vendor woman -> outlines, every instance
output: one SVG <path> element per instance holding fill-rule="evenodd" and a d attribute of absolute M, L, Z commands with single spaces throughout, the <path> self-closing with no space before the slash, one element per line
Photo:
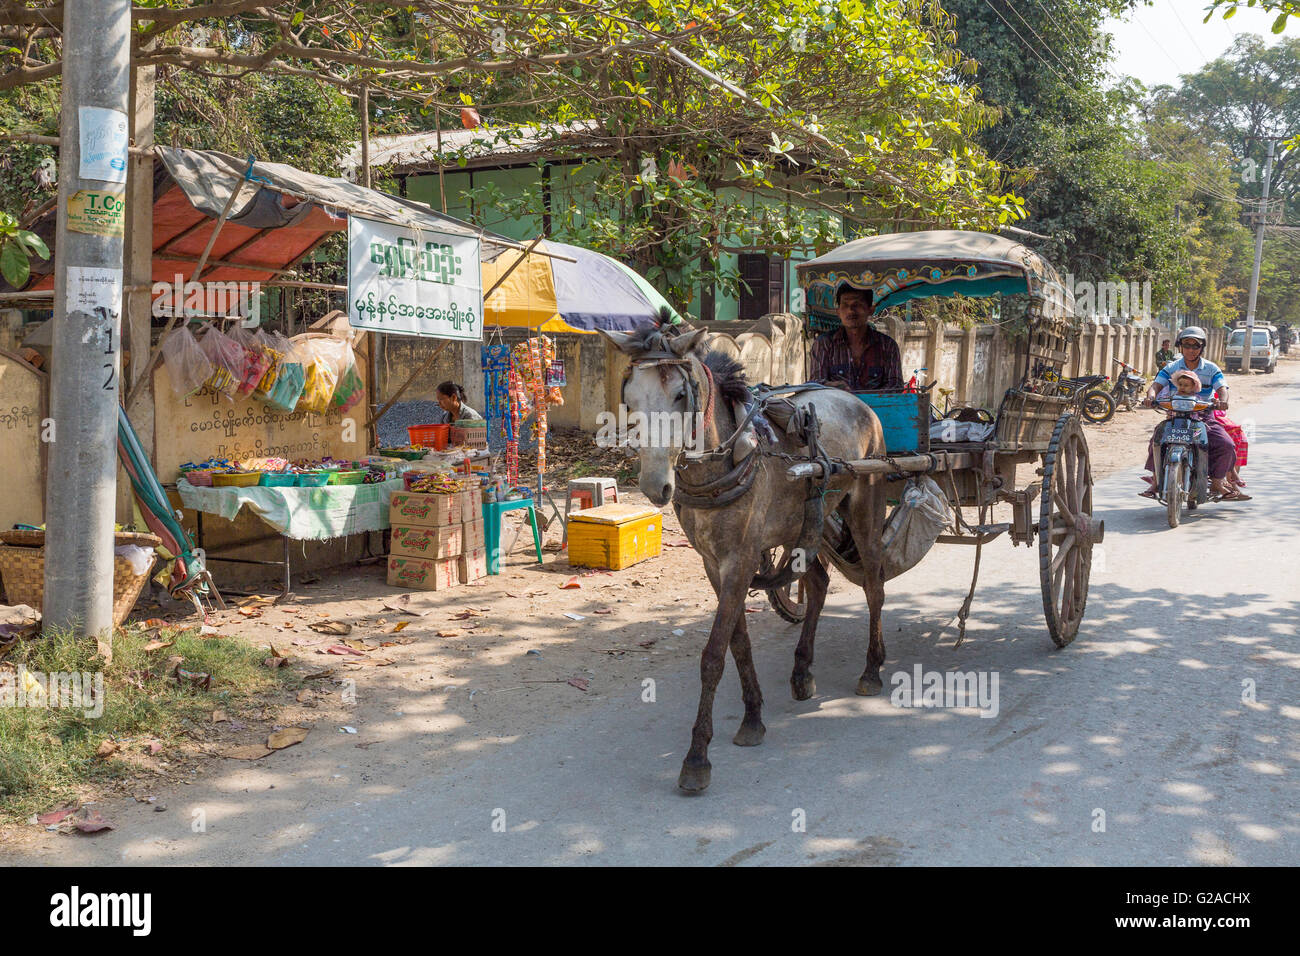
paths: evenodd
<path fill-rule="evenodd" d="M 447 422 L 452 423 L 464 419 L 481 420 L 482 416 L 465 402 L 466 394 L 462 386 L 451 381 L 445 381 L 437 386 L 435 397 L 439 405 L 447 415 Z"/>

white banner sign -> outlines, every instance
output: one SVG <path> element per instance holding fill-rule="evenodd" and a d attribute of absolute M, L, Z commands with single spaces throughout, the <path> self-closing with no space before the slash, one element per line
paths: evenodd
<path fill-rule="evenodd" d="M 429 230 L 419 230 L 360 218 L 354 215 L 349 217 L 349 323 L 354 327 L 382 332 L 481 341 L 483 309 L 480 264 L 480 243 L 477 237 L 465 237 Z"/>

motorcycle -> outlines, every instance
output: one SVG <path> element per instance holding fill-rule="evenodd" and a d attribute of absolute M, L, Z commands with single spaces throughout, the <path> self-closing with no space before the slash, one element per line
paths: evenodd
<path fill-rule="evenodd" d="M 1190 512 L 1211 498 L 1207 426 L 1195 415 L 1215 407 L 1218 403 L 1193 396 L 1174 395 L 1167 399 L 1153 402 L 1151 408 L 1172 414 L 1161 435 L 1159 455 L 1155 462 L 1155 493 L 1158 500 L 1166 506 L 1169 528 L 1177 528 L 1184 508 Z"/>
<path fill-rule="evenodd" d="M 1072 397 L 1078 397 L 1080 401 L 1080 411 L 1085 421 L 1094 424 L 1104 424 L 1114 416 L 1116 403 L 1111 394 L 1099 387 L 1110 378 L 1104 375 L 1089 375 L 1060 380 L 1057 384 L 1060 393 Z"/>
<path fill-rule="evenodd" d="M 1112 384 L 1110 394 L 1116 406 L 1122 404 L 1127 411 L 1133 411 L 1134 407 L 1141 402 L 1141 397 L 1147 389 L 1147 382 L 1137 369 L 1116 358 L 1114 362 L 1121 367 L 1121 371 Z"/>

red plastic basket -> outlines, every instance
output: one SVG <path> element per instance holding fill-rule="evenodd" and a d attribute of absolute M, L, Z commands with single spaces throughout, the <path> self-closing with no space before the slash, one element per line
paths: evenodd
<path fill-rule="evenodd" d="M 407 427 L 410 444 L 441 450 L 447 447 L 450 429 L 450 424 L 426 424 Z"/>

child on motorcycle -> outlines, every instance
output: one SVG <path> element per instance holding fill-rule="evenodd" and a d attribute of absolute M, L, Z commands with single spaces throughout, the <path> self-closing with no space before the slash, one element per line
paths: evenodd
<path fill-rule="evenodd" d="M 1193 372 L 1185 370 L 1177 370 L 1170 377 L 1172 385 L 1162 387 L 1156 397 L 1156 401 L 1164 401 L 1175 395 L 1192 398 L 1198 397 L 1202 387 L 1199 377 Z M 1149 444 L 1148 458 L 1145 466 L 1150 474 L 1143 476 L 1149 487 L 1140 495 L 1144 497 L 1155 498 L 1156 481 L 1154 477 L 1155 466 L 1154 462 L 1155 450 L 1163 431 L 1163 424 L 1158 426 Z M 1236 490 L 1235 486 L 1241 483 L 1234 466 L 1229 472 L 1226 481 L 1234 493 L 1229 496 L 1234 500 L 1250 500 L 1249 497 Z M 1206 423 L 1214 421 L 1211 410 L 1196 412 L 1194 417 Z M 1172 413 L 1167 413 L 1167 419 L 1172 419 Z"/>

